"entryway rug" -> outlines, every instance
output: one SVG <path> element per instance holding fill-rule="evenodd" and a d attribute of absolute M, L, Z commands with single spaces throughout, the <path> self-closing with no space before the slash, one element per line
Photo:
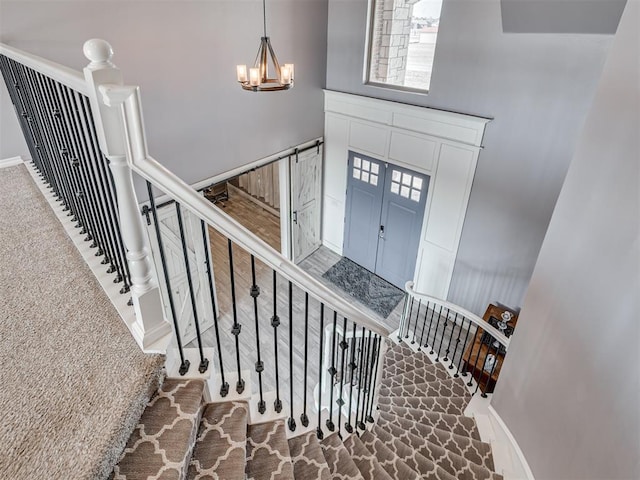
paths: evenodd
<path fill-rule="evenodd" d="M 404 296 L 404 292 L 371 272 L 345 257 L 344 256 L 321 276 L 326 279 L 364 304 L 386 319 Z"/>

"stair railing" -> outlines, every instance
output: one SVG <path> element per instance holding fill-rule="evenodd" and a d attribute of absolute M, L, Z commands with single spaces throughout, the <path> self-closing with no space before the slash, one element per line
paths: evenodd
<path fill-rule="evenodd" d="M 470 377 L 467 386 L 472 388 L 475 395 L 479 390 L 484 398 L 495 389 L 496 379 L 503 364 L 510 341 L 502 332 L 477 315 L 455 304 L 415 291 L 413 282 L 407 282 L 405 286 L 406 293 L 405 302 L 397 340 L 403 340 L 431 356 L 434 361 L 440 361 L 452 372 L 454 377 Z"/>

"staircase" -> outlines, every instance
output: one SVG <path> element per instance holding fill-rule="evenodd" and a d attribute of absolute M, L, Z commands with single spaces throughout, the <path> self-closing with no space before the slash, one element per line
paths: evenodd
<path fill-rule="evenodd" d="M 437 479 L 448 480 L 503 479 L 495 472 L 490 445 L 481 441 L 474 418 L 464 416 L 464 411 L 472 396 L 461 378 L 453 378 L 440 363 L 433 363 L 426 354 L 414 351 L 403 342 L 389 349 L 384 356 L 384 372 L 379 391 L 377 419 L 362 433 L 341 437 L 335 432 L 319 440 L 315 431 L 287 439 L 285 419 L 258 424 L 249 424 L 249 405 L 243 401 L 203 404 L 204 381 L 168 379 L 148 405 L 131 437 L 111 478 L 116 479 L 257 479 L 341 479 L 386 480 Z"/>

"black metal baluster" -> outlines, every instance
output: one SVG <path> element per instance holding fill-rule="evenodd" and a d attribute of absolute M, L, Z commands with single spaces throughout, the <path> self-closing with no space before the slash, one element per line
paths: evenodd
<path fill-rule="evenodd" d="M 379 364 L 381 347 L 382 337 L 376 334 L 374 337 L 373 352 L 374 352 L 372 369 L 373 375 L 372 384 L 370 379 L 368 399 L 369 400 L 367 412 L 366 421 L 370 423 L 373 423 L 372 413 L 375 395 L 374 396 L 377 379 L 378 368 Z"/>
<path fill-rule="evenodd" d="M 402 310 L 403 314 L 403 319 L 401 322 L 400 327 L 398 330 L 398 338 L 397 336 L 398 341 L 402 341 L 402 332 L 406 324 L 407 317 L 407 311 L 408 293 L 405 293 L 404 296 L 403 308 Z"/>
<path fill-rule="evenodd" d="M 188 372 L 190 365 L 189 360 L 185 359 L 183 349 L 181 338 L 177 321 L 176 311 L 173 297 L 173 293 L 167 266 L 163 243 L 157 215 L 156 207 L 151 184 L 147 180 L 146 184 L 149 197 L 151 214 L 153 214 L 153 221 L 157 239 L 164 278 L 167 290 L 167 294 L 174 328 L 174 332 L 181 362 L 179 370 L 179 375 L 184 375 Z"/>
<path fill-rule="evenodd" d="M 290 393 L 290 416 L 288 422 L 289 431 L 295 431 L 296 427 L 296 423 L 294 417 L 294 401 L 293 396 L 294 380 L 293 357 L 293 345 L 294 347 L 293 338 L 293 285 L 291 281 L 288 282 L 288 297 L 289 305 L 288 303 L 289 325 L 289 351 Z"/>
<path fill-rule="evenodd" d="M 363 325 L 362 330 L 362 335 L 360 341 L 359 358 L 359 362 L 358 387 L 356 408 L 355 421 L 356 427 L 361 428 L 359 422 L 359 418 L 361 398 L 362 391 L 364 388 L 363 381 L 364 369 L 363 371 L 364 357 L 364 350 L 365 328 Z"/>
<path fill-rule="evenodd" d="M 335 429 L 335 425 L 333 421 L 333 396 L 335 385 L 335 377 L 337 370 L 335 367 L 335 351 L 336 337 L 337 317 L 337 313 L 338 312 L 334 311 L 333 320 L 333 324 L 331 346 L 331 366 L 328 371 L 330 376 L 329 380 L 330 384 L 329 416 L 326 422 L 326 425 L 329 431 L 333 432 Z"/>
<path fill-rule="evenodd" d="M 235 287 L 234 264 L 233 259 L 233 249 L 231 240 L 228 238 L 228 250 L 230 279 L 230 287 L 232 300 L 233 324 L 231 332 L 235 338 L 235 344 L 237 368 L 238 380 L 236 384 L 236 391 L 239 395 L 244 391 L 245 383 L 242 378 L 241 369 L 239 338 L 238 338 L 241 331 L 241 326 L 238 322 L 237 313 L 237 309 Z"/>
<path fill-rule="evenodd" d="M 463 317 L 462 327 L 463 325 L 464 327 L 464 322 L 466 319 L 469 323 L 469 327 L 466 330 L 465 338 L 462 349 L 460 357 L 454 377 L 458 377 L 460 373 L 461 366 L 464 359 L 464 351 L 466 350 L 468 339 L 469 334 L 471 326 L 471 321 Z M 466 369 L 462 373 L 463 378 L 467 374 Z"/>
<path fill-rule="evenodd" d="M 201 229 L 203 241 L 203 245 L 205 245 L 205 265 L 207 273 L 210 297 L 211 297 L 214 322 L 214 328 L 218 355 L 218 359 L 220 367 L 221 383 L 220 393 L 221 397 L 226 397 L 229 391 L 229 385 L 225 378 L 222 352 L 219 331 L 217 308 L 215 297 L 215 293 L 210 256 L 208 242 L 209 244 L 209 238 L 207 234 L 207 224 L 201 219 Z"/>
<path fill-rule="evenodd" d="M 324 370 L 323 365 L 323 353 L 324 347 L 323 343 L 324 325 L 324 303 L 320 303 L 320 318 L 319 351 L 318 378 L 319 379 L 318 386 L 318 416 L 316 434 L 318 439 L 322 440 L 324 436 L 321 426 L 322 402 L 322 379 Z"/>
<path fill-rule="evenodd" d="M 454 319 L 452 321 L 452 329 L 451 333 L 447 347 L 445 351 L 445 355 L 443 359 L 445 362 L 449 360 L 449 355 L 452 341 L 454 336 L 454 332 L 456 328 L 457 324 L 458 313 L 456 311 Z M 459 342 L 460 330 L 458 327 L 458 338 L 456 342 L 457 342 Z M 453 368 L 450 365 L 449 369 Z M 457 347 L 457 343 L 456 343 L 456 347 Z M 455 356 L 455 351 L 454 354 Z"/>
<path fill-rule="evenodd" d="M 191 273 L 190 264 L 188 256 L 189 254 L 186 242 L 182 217 L 180 204 L 175 202 L 179 231 L 186 269 L 186 274 L 190 296 L 192 311 L 196 332 L 198 348 L 200 357 L 199 372 L 204 373 L 207 369 L 209 364 L 209 360 L 205 358 L 203 350 L 196 302 L 195 295 Z"/>
<path fill-rule="evenodd" d="M 420 337 L 419 345 L 417 351 L 421 351 L 423 344 L 423 339 L 426 325 L 427 321 L 427 314 L 428 316 L 430 302 L 427 301 L 426 307 L 422 324 L 422 329 Z"/>
<path fill-rule="evenodd" d="M 418 322 L 420 314 L 421 304 L 421 300 L 419 300 L 418 307 L 416 315 L 416 317 L 414 325 L 413 336 L 411 342 L 410 342 L 412 345 L 415 344 L 417 330 L 418 326 Z"/>
<path fill-rule="evenodd" d="M 405 339 L 409 337 L 410 326 L 411 320 L 412 312 L 414 301 L 414 297 L 411 297 L 408 319 L 407 324 L 407 329 L 405 333 Z"/>
<path fill-rule="evenodd" d="M 304 362 L 303 391 L 303 411 L 300 418 L 301 424 L 306 428 L 309 424 L 309 419 L 307 413 L 307 386 L 308 354 L 308 303 L 309 299 L 308 292 L 305 292 L 305 296 L 304 337 Z"/>
<path fill-rule="evenodd" d="M 252 285 L 250 288 L 250 295 L 253 299 L 256 338 L 257 358 L 255 366 L 255 370 L 258 374 L 259 397 L 258 408 L 259 413 L 262 414 L 266 411 L 266 404 L 263 397 L 262 373 L 264 369 L 264 365 L 261 359 L 260 336 L 259 331 L 258 297 L 260 294 L 260 289 L 256 283 L 255 257 L 252 255 L 250 256 L 251 264 Z"/>
<path fill-rule="evenodd" d="M 273 315 L 271 318 L 271 325 L 274 330 L 274 347 L 275 369 L 275 376 L 276 398 L 274 402 L 274 410 L 278 413 L 280 413 L 282 409 L 282 402 L 280 398 L 279 381 L 278 345 L 278 338 L 277 334 L 280 323 L 280 319 L 277 313 L 277 275 L 275 270 L 273 270 Z"/>
<path fill-rule="evenodd" d="M 364 422 L 365 414 L 366 400 L 368 392 L 369 386 L 368 382 L 369 378 L 370 370 L 371 339 L 372 332 L 369 329 L 368 335 L 364 357 L 364 365 L 362 381 L 363 386 L 362 391 L 362 397 L 363 402 L 361 411 L 361 415 L 360 419 L 357 424 L 359 428 L 363 430 L 367 428 Z"/>
<path fill-rule="evenodd" d="M 352 433 L 354 429 L 351 423 L 352 405 L 353 395 L 354 377 L 355 371 L 357 366 L 355 362 L 356 338 L 357 327 L 355 322 L 353 322 L 353 326 L 350 351 L 350 361 L 349 365 L 350 373 L 350 387 L 349 400 L 348 417 L 345 429 L 348 433 Z"/>
<path fill-rule="evenodd" d="M 427 333 L 427 337 L 423 347 L 426 348 L 429 346 L 429 340 L 433 322 L 434 314 L 435 316 L 435 309 L 436 305 L 432 304 L 431 316 L 430 317 L 429 328 Z"/>
<path fill-rule="evenodd" d="M 87 97 L 81 96 L 79 100 L 85 130 L 91 140 L 92 152 L 91 159 L 87 163 L 90 171 L 95 181 L 97 196 L 102 204 L 102 210 L 105 217 L 104 224 L 113 254 L 111 265 L 119 274 L 114 282 L 125 281 L 120 293 L 127 293 L 131 284 L 127 277 L 130 278 L 126 253 L 121 234 L 115 189 L 111 189 L 112 178 L 110 170 L 107 166 L 107 161 L 100 150 L 91 110 Z"/>
<path fill-rule="evenodd" d="M 342 420 L 342 408 L 345 403 L 343 397 L 344 384 L 345 372 L 345 351 L 348 347 L 348 343 L 347 343 L 345 338 L 347 329 L 347 318 L 343 316 L 342 340 L 339 345 L 341 350 L 340 373 L 340 393 L 337 402 L 339 406 L 338 415 L 338 435 L 342 438 L 341 430 Z"/>
<path fill-rule="evenodd" d="M 440 318 L 442 313 L 443 306 L 440 306 L 440 309 L 439 309 L 437 321 L 434 333 L 433 341 L 431 345 L 431 349 L 429 353 L 429 354 L 433 355 L 435 352 L 435 343 L 437 340 L 437 334 L 439 327 L 440 322 Z"/>
<path fill-rule="evenodd" d="M 445 320 L 439 346 L 438 348 L 437 357 L 435 361 L 438 362 L 441 356 L 441 351 L 444 339 L 446 333 L 446 329 L 448 325 L 449 310 L 450 309 L 446 308 L 447 311 L 444 318 Z"/>
<path fill-rule="evenodd" d="M 476 374 L 477 365 L 481 351 L 481 342 L 478 346 L 478 349 L 473 367 L 470 373 L 471 373 L 469 381 L 467 384 L 467 386 L 471 387 L 473 383 L 474 378 L 474 374 Z M 477 335 L 481 329 L 476 326 L 476 330 L 473 341 L 472 346 L 476 344 Z M 470 359 L 473 353 L 473 347 L 469 352 L 468 358 Z M 476 383 L 479 384 L 479 381 Z M 482 339 L 482 332 L 481 337 Z M 466 364 L 469 365 L 469 363 Z"/>

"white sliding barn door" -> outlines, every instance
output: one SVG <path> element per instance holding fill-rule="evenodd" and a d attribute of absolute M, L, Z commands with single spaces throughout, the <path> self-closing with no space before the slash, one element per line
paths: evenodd
<path fill-rule="evenodd" d="M 291 155 L 290 160 L 291 184 L 291 230 L 293 261 L 299 263 L 321 246 L 321 209 L 322 169 L 322 147 L 308 150 L 298 155 Z"/>
<path fill-rule="evenodd" d="M 196 339 L 195 323 L 187 276 L 187 274 L 175 203 L 171 203 L 158 209 L 157 214 L 163 244 L 167 270 L 171 286 L 174 305 L 183 346 Z M 191 275 L 196 303 L 196 310 L 201 332 L 213 326 L 213 315 L 212 302 L 206 266 L 206 258 L 210 258 L 208 229 L 205 229 L 206 239 L 203 239 L 201 224 L 198 218 L 186 209 L 181 210 L 185 238 Z M 147 227 L 153 252 L 154 264 L 161 284 L 161 288 L 165 317 L 171 321 L 172 317 L 168 294 L 159 252 L 155 228 L 152 224 Z"/>

